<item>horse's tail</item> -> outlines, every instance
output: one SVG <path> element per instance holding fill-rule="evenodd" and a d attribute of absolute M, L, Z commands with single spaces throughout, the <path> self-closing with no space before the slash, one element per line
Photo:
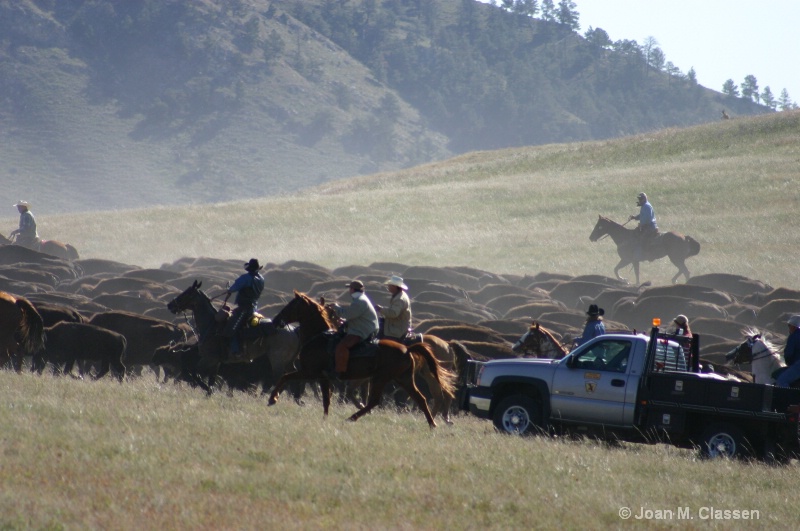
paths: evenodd
<path fill-rule="evenodd" d="M 32 355 L 39 351 L 44 345 L 45 339 L 43 319 L 36 309 L 27 299 L 21 297 L 16 299 L 16 304 L 23 313 L 23 319 L 20 326 L 21 340 L 24 350 L 27 354 Z"/>
<path fill-rule="evenodd" d="M 690 236 L 685 236 L 686 241 L 689 245 L 689 252 L 687 256 L 693 256 L 699 254 L 700 250 L 700 243 L 696 240 Z"/>
<path fill-rule="evenodd" d="M 455 387 L 454 383 L 455 377 L 454 373 L 444 368 L 438 361 L 435 356 L 431 347 L 424 343 L 417 343 L 408 347 L 408 351 L 412 356 L 423 359 L 427 364 L 430 371 L 441 388 L 442 392 L 451 398 L 455 398 Z"/>

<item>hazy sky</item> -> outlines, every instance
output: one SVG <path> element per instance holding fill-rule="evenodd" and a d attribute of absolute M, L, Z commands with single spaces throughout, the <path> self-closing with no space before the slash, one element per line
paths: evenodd
<path fill-rule="evenodd" d="M 746 75 L 755 75 L 760 92 L 768 85 L 776 98 L 785 87 L 794 102 L 800 103 L 800 71 L 797 54 L 800 50 L 800 0 L 770 0 L 754 2 L 743 2 L 732 0 L 574 0 L 579 14 L 580 33 L 584 34 L 589 27 L 605 29 L 612 41 L 624 39 L 635 40 L 641 45 L 649 35 L 656 39 L 666 58 L 685 73 L 694 66 L 699 84 L 719 92 L 726 80 L 731 79 L 740 87 Z"/>

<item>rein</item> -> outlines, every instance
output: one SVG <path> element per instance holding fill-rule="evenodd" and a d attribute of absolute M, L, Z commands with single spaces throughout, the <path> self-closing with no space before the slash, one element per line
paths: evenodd
<path fill-rule="evenodd" d="M 605 234 L 599 238 L 598 239 L 597 241 L 599 241 L 606 238 L 610 236 L 610 232 L 606 232 L 606 234 Z M 633 220 L 629 220 L 619 226 L 624 227 Z"/>
<path fill-rule="evenodd" d="M 773 354 L 767 346 L 762 343 L 764 349 L 756 352 L 751 349 L 751 362 L 761 359 L 767 358 L 773 356 Z"/>

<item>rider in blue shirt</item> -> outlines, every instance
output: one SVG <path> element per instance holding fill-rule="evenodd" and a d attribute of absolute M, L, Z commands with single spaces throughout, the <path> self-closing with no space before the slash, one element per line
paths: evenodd
<path fill-rule="evenodd" d="M 583 333 L 580 337 L 575 340 L 575 346 L 577 347 L 595 337 L 605 334 L 605 327 L 602 321 L 602 317 L 604 314 L 604 310 L 593 303 L 587 311 L 587 317 Z"/>
<path fill-rule="evenodd" d="M 637 249 L 640 260 L 641 259 L 642 250 L 653 237 L 657 236 L 658 230 L 654 210 L 645 193 L 642 192 L 637 195 L 637 204 L 640 208 L 639 214 L 630 216 L 628 221 L 635 220 L 639 220 L 639 240 Z"/>
<path fill-rule="evenodd" d="M 787 323 L 789 332 L 784 350 L 784 358 L 787 368 L 781 372 L 776 380 L 776 386 L 788 387 L 800 378 L 800 315 L 792 315 Z"/>
<path fill-rule="evenodd" d="M 258 300 L 264 288 L 265 282 L 259 271 L 262 267 L 256 258 L 252 258 L 244 266 L 247 273 L 241 275 L 227 291 L 225 303 L 232 294 L 236 293 L 235 303 L 236 307 L 228 320 L 222 335 L 231 339 L 230 347 L 231 355 L 236 356 L 240 349 L 237 332 L 241 327 L 258 309 Z"/>

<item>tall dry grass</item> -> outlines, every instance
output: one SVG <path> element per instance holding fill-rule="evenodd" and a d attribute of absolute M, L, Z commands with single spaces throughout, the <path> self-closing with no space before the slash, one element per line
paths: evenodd
<path fill-rule="evenodd" d="M 333 403 L 330 417 L 323 420 L 321 404 L 312 398 L 304 408 L 286 400 L 269 409 L 264 398 L 239 393 L 206 398 L 197 391 L 169 384 L 160 386 L 148 378 L 120 384 L 110 379 L 94 382 L 0 372 L 0 411 L 2 466 L 0 497 L 0 527 L 8 529 L 285 529 L 308 528 L 361 529 L 595 529 L 621 526 L 620 508 L 663 510 L 688 507 L 696 522 L 712 528 L 730 528 L 731 520 L 701 520 L 700 508 L 759 511 L 758 527 L 785 528 L 797 522 L 793 500 L 797 485 L 796 466 L 774 468 L 759 463 L 698 461 L 692 452 L 667 447 L 628 444 L 612 447 L 589 441 L 512 437 L 496 434 L 488 421 L 458 416 L 454 425 L 430 430 L 421 415 L 381 409 L 353 424 L 346 421 L 354 406 Z M 673 520 L 648 522 L 657 526 L 689 523 Z"/>
<path fill-rule="evenodd" d="M 399 172 L 336 181 L 292 196 L 267 198 L 237 203 L 89 213 L 51 217 L 38 212 L 41 236 L 73 243 L 85 257 L 111 258 L 123 262 L 155 267 L 183 256 L 210 256 L 241 259 L 256 256 L 263 262 L 309 261 L 332 267 L 386 260 L 417 265 L 468 265 L 499 273 L 536 273 L 543 270 L 571 274 L 597 273 L 611 275 L 618 258 L 610 239 L 592 244 L 587 238 L 600 213 L 622 222 L 636 210 L 636 193 L 646 190 L 655 208 L 661 229 L 692 235 L 702 246 L 700 254 L 686 262 L 693 274 L 728 272 L 759 279 L 777 286 L 792 286 L 797 277 L 794 229 L 798 207 L 800 112 L 786 112 L 767 116 L 731 120 L 720 123 L 608 141 L 479 152 Z M 676 270 L 666 259 L 642 266 L 642 280 L 668 284 Z M 12 229 L 17 219 L 8 217 L 3 224 Z"/>

